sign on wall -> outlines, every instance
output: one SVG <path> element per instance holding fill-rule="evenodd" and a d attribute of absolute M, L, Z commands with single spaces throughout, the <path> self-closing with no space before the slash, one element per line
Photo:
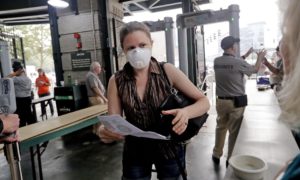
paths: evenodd
<path fill-rule="evenodd" d="M 91 54 L 90 52 L 82 51 L 78 51 L 80 52 L 75 52 L 71 53 L 71 58 L 72 70 L 75 71 L 89 70 L 91 62 Z"/>

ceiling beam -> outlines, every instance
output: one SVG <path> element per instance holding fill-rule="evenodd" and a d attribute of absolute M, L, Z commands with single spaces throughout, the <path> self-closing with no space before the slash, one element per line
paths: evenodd
<path fill-rule="evenodd" d="M 1 2 L 0 11 L 11 10 L 19 9 L 24 8 L 29 8 L 33 7 L 46 6 L 47 4 L 47 0 L 1 0 Z"/>
<path fill-rule="evenodd" d="M 132 11 L 129 9 L 128 5 L 123 5 L 124 13 L 128 13 L 129 15 L 133 15 Z"/>
<path fill-rule="evenodd" d="M 9 21 L 3 24 L 6 25 L 20 25 L 35 24 L 42 24 L 49 23 L 49 19 L 40 20 L 36 19 L 32 20 L 21 20 L 13 21 Z"/>
<path fill-rule="evenodd" d="M 137 2 L 134 2 L 133 4 L 138 7 L 146 11 L 151 11 L 146 7 Z"/>
<path fill-rule="evenodd" d="M 43 15 L 38 15 L 24 16 L 20 17 L 6 18 L 0 18 L 0 21 L 4 21 L 2 22 L 13 20 L 22 20 L 26 19 L 41 18 L 47 18 L 50 16 L 47 14 L 41 14 Z"/>
<path fill-rule="evenodd" d="M 39 6 L 41 7 L 37 7 L 23 8 L 10 10 L 6 10 L 0 11 L 0 15 L 4 15 L 19 14 L 31 12 L 37 12 L 41 11 L 48 10 L 48 6 Z"/>
<path fill-rule="evenodd" d="M 149 0 L 148 2 L 147 0 L 148 6 L 150 9 L 161 0 Z"/>

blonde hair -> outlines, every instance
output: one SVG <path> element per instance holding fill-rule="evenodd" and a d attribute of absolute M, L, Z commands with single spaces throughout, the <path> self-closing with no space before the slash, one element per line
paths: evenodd
<path fill-rule="evenodd" d="M 283 43 L 281 47 L 283 47 L 284 55 L 283 55 L 286 59 L 285 65 L 289 65 L 284 69 L 287 70 L 288 68 L 288 72 L 285 71 L 285 75 L 283 83 L 283 89 L 279 93 L 279 101 L 282 112 L 281 111 L 280 119 L 289 124 L 291 128 L 296 130 L 300 130 L 300 33 L 299 29 L 300 25 L 300 0 L 281 0 L 281 7 L 284 7 L 284 14 L 282 23 Z"/>
<path fill-rule="evenodd" d="M 120 42 L 122 49 L 123 47 L 123 43 L 126 36 L 131 33 L 137 31 L 141 31 L 145 33 L 150 40 L 151 38 L 150 29 L 145 24 L 141 22 L 134 21 L 132 22 L 126 23 L 122 28 L 120 31 Z"/>

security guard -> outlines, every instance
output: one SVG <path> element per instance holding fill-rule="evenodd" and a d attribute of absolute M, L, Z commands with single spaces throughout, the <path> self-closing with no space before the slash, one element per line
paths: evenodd
<path fill-rule="evenodd" d="M 264 50 L 258 53 L 258 57 L 256 62 L 254 66 L 247 63 L 244 59 L 252 52 L 252 47 L 242 58 L 236 57 L 239 40 L 239 38 L 235 38 L 231 36 L 227 36 L 221 40 L 221 47 L 224 51 L 223 56 L 217 57 L 214 61 L 214 67 L 216 83 L 216 92 L 217 98 L 216 102 L 217 118 L 216 134 L 215 139 L 215 145 L 213 151 L 212 159 L 215 164 L 219 165 L 221 157 L 223 153 L 223 148 L 227 131 L 229 131 L 229 137 L 228 154 L 226 164 L 226 168 L 228 165 L 228 160 L 231 156 L 234 146 L 240 127 L 242 121 L 245 108 L 247 104 L 247 96 L 245 93 L 245 89 L 244 74 L 249 76 L 254 73 L 258 72 L 261 63 L 266 53 Z"/>

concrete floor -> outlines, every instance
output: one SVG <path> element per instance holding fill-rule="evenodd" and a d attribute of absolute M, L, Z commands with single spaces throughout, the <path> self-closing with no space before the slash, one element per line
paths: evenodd
<path fill-rule="evenodd" d="M 92 134 L 85 130 L 78 133 L 69 135 L 64 138 L 59 138 L 50 142 L 42 157 L 44 179 L 49 180 L 116 180 L 120 179 L 122 170 L 121 161 L 123 143 L 120 142 L 108 145 L 102 143 Z M 188 180 L 218 180 L 223 179 L 226 169 L 225 164 L 226 156 L 221 158 L 220 166 L 215 167 L 211 160 L 211 154 L 214 144 L 214 133 L 216 122 L 216 117 L 214 97 L 211 90 L 208 95 L 211 101 L 212 107 L 209 113 L 210 116 L 207 122 L 198 135 L 194 137 L 187 147 L 187 154 L 186 159 L 188 175 Z M 255 81 L 249 80 L 247 83 L 247 90 L 249 101 L 249 106 L 259 109 L 260 106 L 269 107 L 266 113 L 272 114 L 274 110 L 272 105 L 277 102 L 273 95 L 273 90 L 257 91 Z M 24 180 L 32 180 L 29 152 L 22 152 L 22 168 Z M 10 175 L 9 168 L 3 153 L 0 156 L 0 180 L 10 180 Z M 245 120 L 249 116 L 256 116 L 252 113 L 246 113 Z M 226 154 L 227 142 L 224 149 L 224 154 Z M 152 179 L 155 180 L 156 176 L 154 172 Z M 212 91 L 214 86 L 210 86 Z"/>

